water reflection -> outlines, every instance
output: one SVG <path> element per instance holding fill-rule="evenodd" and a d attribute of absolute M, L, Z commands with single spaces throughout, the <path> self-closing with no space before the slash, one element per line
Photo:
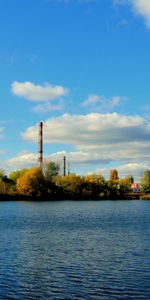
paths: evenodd
<path fill-rule="evenodd" d="M 0 299 L 86 299 L 150 299 L 150 289 L 149 285 L 150 269 L 150 257 L 149 246 L 150 238 L 149 234 L 150 222 L 150 202 L 142 201 L 116 201 L 86 202 L 82 201 L 74 202 L 46 202 L 42 203 L 24 202 L 0 202 Z"/>

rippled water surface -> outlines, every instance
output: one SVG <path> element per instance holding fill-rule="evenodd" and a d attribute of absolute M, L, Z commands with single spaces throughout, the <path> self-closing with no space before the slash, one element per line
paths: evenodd
<path fill-rule="evenodd" d="M 21 300 L 28 299 L 66 299 L 86 299 L 102 300 L 121 299 L 150 299 L 150 201 L 84 201 L 59 201 L 57 202 L 0 202 L 0 299 L 17 299 Z"/>

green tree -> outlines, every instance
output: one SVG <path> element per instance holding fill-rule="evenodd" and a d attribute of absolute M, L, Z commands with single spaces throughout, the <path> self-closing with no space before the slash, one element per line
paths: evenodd
<path fill-rule="evenodd" d="M 141 178 L 140 182 L 141 188 L 143 192 L 150 192 L 150 170 L 145 170 L 143 176 Z"/>
<path fill-rule="evenodd" d="M 54 181 L 59 190 L 61 189 L 62 191 L 63 196 L 67 198 L 74 199 L 82 199 L 82 191 L 83 179 L 79 176 L 75 174 L 68 174 L 70 175 L 62 176 L 56 176 L 54 179 Z"/>
<path fill-rule="evenodd" d="M 130 184 L 134 183 L 134 177 L 132 175 L 128 175 L 130 176 L 127 176 L 128 180 L 129 180 Z"/>
<path fill-rule="evenodd" d="M 91 175 L 84 176 L 83 181 L 84 182 L 83 189 L 83 197 L 86 199 L 95 199 L 104 198 L 106 194 L 105 187 L 106 185 L 104 177 L 100 175 L 95 174 L 91 174 Z"/>
<path fill-rule="evenodd" d="M 22 170 L 18 170 L 12 171 L 9 175 L 9 179 L 11 179 L 15 184 L 17 180 L 17 179 L 24 174 L 27 170 L 28 169 L 20 169 Z"/>
<path fill-rule="evenodd" d="M 55 162 L 51 161 L 45 165 L 44 172 L 45 178 L 48 180 L 52 180 L 53 177 L 58 175 L 60 170 L 60 168 L 58 164 Z"/>

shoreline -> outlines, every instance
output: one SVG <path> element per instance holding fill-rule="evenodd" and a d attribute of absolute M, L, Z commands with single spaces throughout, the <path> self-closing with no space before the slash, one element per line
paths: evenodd
<path fill-rule="evenodd" d="M 150 200 L 150 194 L 136 193 L 129 193 L 125 195 L 123 196 L 125 197 L 119 198 L 120 197 L 112 198 L 110 197 L 109 199 L 105 198 L 101 199 L 102 198 L 96 199 L 84 199 L 66 198 L 61 198 L 54 196 L 46 197 L 48 196 L 38 197 L 26 195 L 12 194 L 0 194 L 0 201 L 34 201 L 36 202 L 41 201 L 45 202 L 44 201 L 81 201 L 107 201 L 112 200 L 110 201 L 125 200 Z"/>

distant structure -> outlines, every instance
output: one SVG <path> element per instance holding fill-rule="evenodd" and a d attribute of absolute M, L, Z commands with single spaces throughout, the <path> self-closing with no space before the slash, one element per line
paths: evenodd
<path fill-rule="evenodd" d="M 132 192 L 140 192 L 140 187 L 138 183 L 133 183 L 132 182 L 131 187 Z"/>
<path fill-rule="evenodd" d="M 38 132 L 38 164 L 41 169 L 43 169 L 43 122 L 41 122 L 39 123 Z"/>
<path fill-rule="evenodd" d="M 66 157 L 64 155 L 63 160 L 63 176 L 66 176 Z"/>
<path fill-rule="evenodd" d="M 70 162 L 68 162 L 68 175 L 70 175 Z"/>

